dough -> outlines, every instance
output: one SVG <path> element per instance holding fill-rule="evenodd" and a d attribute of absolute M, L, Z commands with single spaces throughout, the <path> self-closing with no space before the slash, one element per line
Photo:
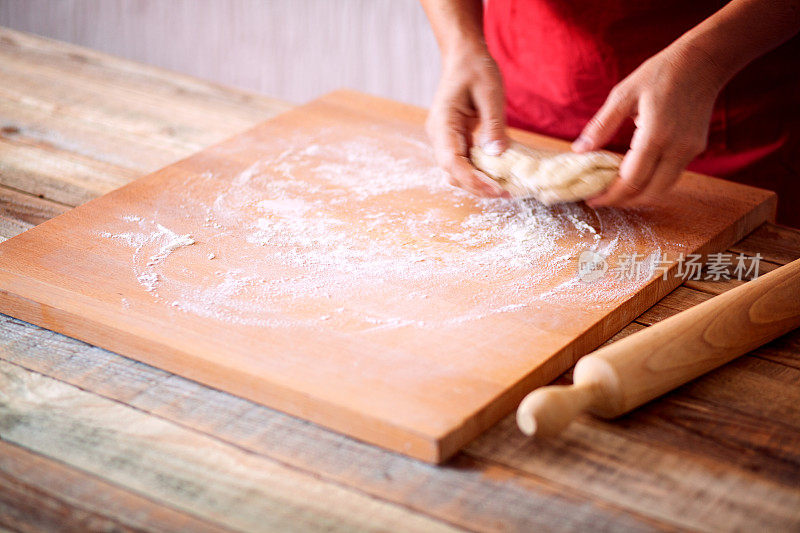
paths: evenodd
<path fill-rule="evenodd" d="M 533 197 L 547 205 L 581 200 L 594 196 L 606 188 L 618 173 L 621 156 L 599 151 L 583 153 L 562 152 L 535 150 L 513 141 L 510 146 L 499 156 L 488 155 L 479 146 L 472 146 L 470 153 L 471 159 L 478 169 L 484 172 L 497 182 L 514 197 L 520 198 Z"/>

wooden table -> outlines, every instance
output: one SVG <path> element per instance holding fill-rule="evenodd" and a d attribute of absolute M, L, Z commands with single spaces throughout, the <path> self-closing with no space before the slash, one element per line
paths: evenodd
<path fill-rule="evenodd" d="M 303 421 L 0 314 L 0 526 L 26 530 L 319 530 L 676 530 L 800 530 L 800 332 L 786 336 L 612 423 L 583 417 L 554 442 L 526 441 L 509 416 L 440 468 L 356 442 Z M 234 134 L 289 107 L 281 102 L 14 31 L 0 29 L 0 235 L 5 239 L 79 204 Z M 800 257 L 800 231 L 766 223 L 731 250 L 764 257 L 767 270 Z M 685 283 L 617 335 L 618 339 L 737 285 L 738 281 Z"/>

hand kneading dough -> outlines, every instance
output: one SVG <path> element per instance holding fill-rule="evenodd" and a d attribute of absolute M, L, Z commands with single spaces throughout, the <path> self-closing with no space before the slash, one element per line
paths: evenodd
<path fill-rule="evenodd" d="M 471 159 L 477 168 L 491 177 L 513 196 L 518 198 L 533 197 L 546 205 L 582 200 L 594 196 L 606 188 L 618 173 L 621 156 L 604 152 L 573 153 L 535 150 L 513 141 L 510 146 L 499 156 L 488 155 L 480 147 L 472 146 L 470 153 Z"/>

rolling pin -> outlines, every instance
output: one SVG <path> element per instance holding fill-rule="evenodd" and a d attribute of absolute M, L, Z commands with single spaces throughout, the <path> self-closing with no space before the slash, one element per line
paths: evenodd
<path fill-rule="evenodd" d="M 580 412 L 588 412 L 603 418 L 617 417 L 800 326 L 800 258 L 773 271 L 602 348 L 580 359 L 574 368 L 573 385 L 541 387 L 527 395 L 517 409 L 517 424 L 526 435 L 557 436 Z"/>

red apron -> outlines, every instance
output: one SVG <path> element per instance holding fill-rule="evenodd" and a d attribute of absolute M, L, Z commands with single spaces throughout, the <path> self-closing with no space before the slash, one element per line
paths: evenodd
<path fill-rule="evenodd" d="M 485 33 L 489 48 L 503 75 L 506 94 L 506 111 L 509 125 L 569 140 L 574 139 L 604 102 L 611 88 L 648 58 L 660 51 L 685 32 L 721 8 L 724 2 L 704 0 L 585 0 L 577 2 L 554 0 L 488 0 L 485 15 Z M 800 217 L 791 206 L 800 200 L 800 38 L 796 37 L 777 49 L 754 61 L 728 83 L 719 96 L 712 117 L 707 150 L 690 165 L 691 170 L 732 179 L 775 190 L 779 193 L 779 220 L 800 226 Z M 608 147 L 619 152 L 627 151 L 634 125 L 629 121 Z"/>

